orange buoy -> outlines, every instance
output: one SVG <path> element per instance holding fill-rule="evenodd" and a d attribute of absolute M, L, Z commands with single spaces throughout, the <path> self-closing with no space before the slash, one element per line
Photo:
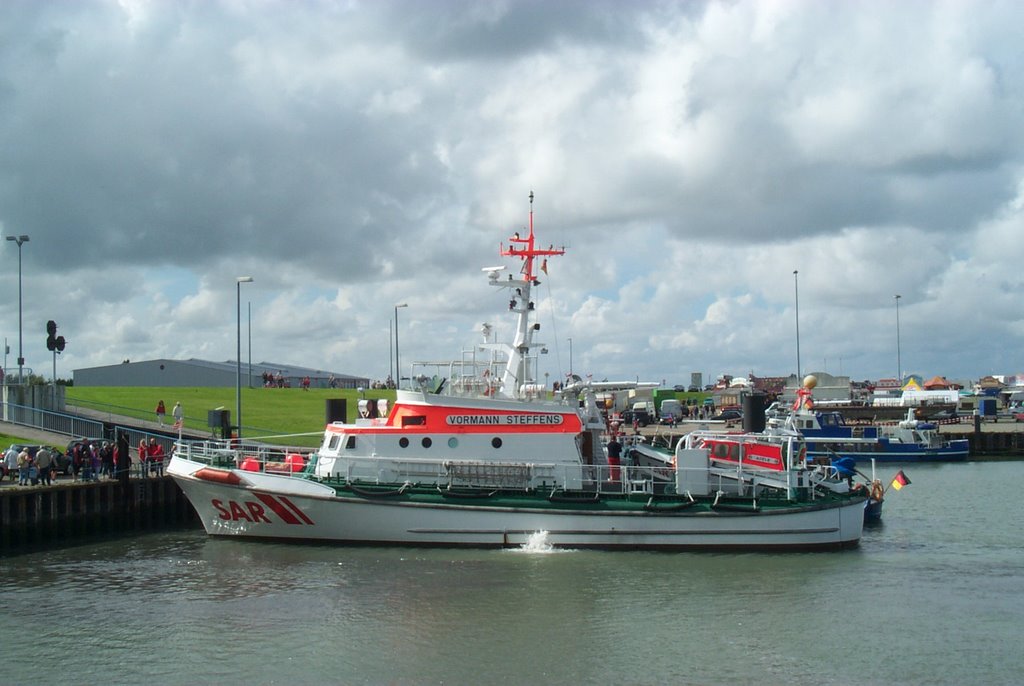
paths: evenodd
<path fill-rule="evenodd" d="M 286 471 L 295 472 L 302 471 L 305 467 L 305 461 L 301 454 L 288 454 L 285 460 L 286 467 Z"/>

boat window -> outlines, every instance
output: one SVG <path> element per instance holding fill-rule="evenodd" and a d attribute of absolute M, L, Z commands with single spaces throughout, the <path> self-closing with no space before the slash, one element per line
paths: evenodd
<path fill-rule="evenodd" d="M 402 427 L 409 426 L 426 425 L 426 416 L 402 416 Z"/>
<path fill-rule="evenodd" d="M 458 439 L 454 437 L 452 437 L 448 439 L 448 447 L 453 449 L 457 447 L 458 445 Z"/>
<path fill-rule="evenodd" d="M 502 445 L 502 440 L 500 437 L 496 437 L 492 439 L 491 443 L 493 448 L 497 449 L 501 447 Z"/>
<path fill-rule="evenodd" d="M 332 434 L 328 445 L 328 449 L 332 450 L 336 449 L 339 443 L 340 439 L 340 435 L 336 434 Z"/>
<path fill-rule="evenodd" d="M 432 444 L 432 441 L 430 437 L 423 437 L 421 443 L 424 448 L 430 448 Z"/>
<path fill-rule="evenodd" d="M 353 435 L 349 435 L 347 439 L 345 447 L 347 450 L 351 450 L 355 448 L 356 441 L 356 437 Z"/>
<path fill-rule="evenodd" d="M 403 437 L 399 440 L 399 444 L 401 448 L 407 448 L 409 444 L 409 440 L 407 437 Z"/>

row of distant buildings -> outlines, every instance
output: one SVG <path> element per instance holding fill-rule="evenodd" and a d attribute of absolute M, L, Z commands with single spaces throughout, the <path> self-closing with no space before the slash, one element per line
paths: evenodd
<path fill-rule="evenodd" d="M 812 393 L 815 401 L 851 402 L 868 405 L 910 400 L 956 404 L 966 396 L 995 397 L 1007 403 L 1024 400 L 1024 376 L 986 376 L 976 381 L 951 381 L 938 375 L 928 379 L 918 375 L 909 375 L 902 379 L 881 379 L 877 381 L 854 381 L 845 376 L 836 376 L 823 372 L 811 372 L 818 381 Z M 787 402 L 795 399 L 797 390 L 802 387 L 803 379 L 793 375 L 782 377 L 759 377 L 751 373 L 748 377 L 721 376 L 710 390 L 717 407 L 739 406 L 744 396 L 752 392 L 759 392 L 770 398 Z"/>
<path fill-rule="evenodd" d="M 370 378 L 334 371 L 265 362 L 238 365 L 235 361 L 216 362 L 192 358 L 185 360 L 159 359 L 134 362 L 127 360 L 119 364 L 72 370 L 75 386 L 235 387 L 240 370 L 242 386 L 263 387 L 266 378 L 283 379 L 286 386 L 299 387 L 307 377 L 312 388 L 371 388 Z M 854 381 L 846 376 L 837 376 L 822 372 L 811 372 L 818 379 L 813 394 L 816 402 L 839 401 L 869 405 L 910 398 L 955 404 L 964 396 L 988 396 L 1000 398 L 1006 404 L 1015 401 L 1024 402 L 1024 376 L 987 376 L 975 381 L 951 381 L 938 375 L 927 379 L 919 375 L 909 375 L 902 379 L 881 379 L 877 381 Z M 761 377 L 751 374 L 746 377 L 722 376 L 708 390 L 716 407 L 740 406 L 744 396 L 754 392 L 762 393 L 771 400 L 792 401 L 804 380 L 795 374 L 783 377 Z"/>

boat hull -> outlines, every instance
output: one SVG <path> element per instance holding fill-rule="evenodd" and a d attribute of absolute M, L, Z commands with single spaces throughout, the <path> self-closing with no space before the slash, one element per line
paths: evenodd
<path fill-rule="evenodd" d="M 863 530 L 864 499 L 856 499 L 751 512 L 626 509 L 600 509 L 563 502 L 554 504 L 540 497 L 510 505 L 496 504 L 487 498 L 445 502 L 417 502 L 385 497 L 367 497 L 301 478 L 263 474 L 256 476 L 229 470 L 216 470 L 240 477 L 198 478 L 203 465 L 174 457 L 168 469 L 191 502 L 209 535 L 217 536 L 382 545 L 509 547 L 522 546 L 541 531 L 549 544 L 559 547 L 618 549 L 681 549 L 804 550 L 855 547 Z"/>
<path fill-rule="evenodd" d="M 864 518 L 865 524 L 874 524 L 881 521 L 884 500 L 868 499 L 864 505 Z"/>
<path fill-rule="evenodd" d="M 848 447 L 838 446 L 826 448 L 826 444 L 817 444 L 812 440 L 808 440 L 808 459 L 815 458 L 833 459 L 837 456 L 851 458 L 857 462 L 867 463 L 873 460 L 882 463 L 909 463 L 966 461 L 970 455 L 966 440 L 962 445 L 953 445 L 946 447 L 929 449 L 907 444 L 880 446 L 876 449 L 874 444 L 867 443 L 863 444 L 864 450 L 852 449 Z"/>

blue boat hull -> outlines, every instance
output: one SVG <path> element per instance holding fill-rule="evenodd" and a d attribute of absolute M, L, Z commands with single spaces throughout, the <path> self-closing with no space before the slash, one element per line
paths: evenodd
<path fill-rule="evenodd" d="M 944 447 L 927 449 L 914 445 L 885 443 L 855 445 L 857 446 L 817 444 L 808 440 L 808 458 L 820 458 L 833 459 L 837 456 L 853 458 L 857 463 L 874 461 L 881 463 L 951 462 L 956 461 L 964 461 L 968 458 L 969 450 L 967 440 L 957 440 Z"/>

